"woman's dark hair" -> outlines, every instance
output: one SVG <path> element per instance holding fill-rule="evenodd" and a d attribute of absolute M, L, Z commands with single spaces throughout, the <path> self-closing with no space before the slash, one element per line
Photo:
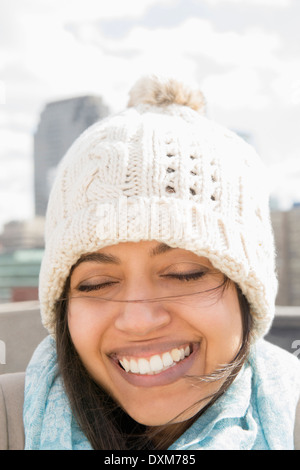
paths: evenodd
<path fill-rule="evenodd" d="M 191 419 L 175 424 L 170 423 L 163 426 L 149 427 L 142 425 L 133 420 L 106 392 L 101 386 L 94 381 L 85 368 L 74 346 L 69 332 L 67 311 L 68 307 L 68 296 L 70 280 L 70 275 L 61 297 L 56 304 L 56 332 L 57 354 L 59 368 L 74 416 L 83 432 L 95 450 L 134 450 L 151 449 L 159 450 L 166 449 L 187 429 L 226 391 L 242 367 L 248 356 L 250 344 L 251 326 L 251 318 L 249 304 L 240 289 L 236 287 L 242 316 L 243 328 L 243 340 L 239 351 L 231 363 L 207 376 L 193 377 L 188 378 L 196 382 L 209 382 L 222 379 L 222 385 L 217 391 L 205 399 L 209 398 L 208 403 L 197 413 Z M 223 291 L 231 281 L 226 278 L 222 287 Z"/>

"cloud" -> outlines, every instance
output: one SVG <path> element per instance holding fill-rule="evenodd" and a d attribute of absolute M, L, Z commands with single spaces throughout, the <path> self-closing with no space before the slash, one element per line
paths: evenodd
<path fill-rule="evenodd" d="M 0 175 L 0 228 L 9 220 L 25 220 L 33 216 L 32 177 L 32 162 L 29 154 L 23 151 L 19 152 L 9 145 L 9 148 L 5 155 L 5 165 L 2 164 L 2 159 L 3 155 L 0 155 L 0 166 L 1 170 Z"/>
<path fill-rule="evenodd" d="M 99 8 L 95 9 L 93 21 L 83 20 L 68 25 L 65 20 L 77 17 L 78 2 L 74 2 L 71 14 L 66 8 L 67 2 L 62 1 L 62 12 L 60 17 L 47 17 L 47 7 L 50 8 L 50 2 L 46 1 L 45 11 L 39 9 L 21 13 L 19 33 L 24 39 L 22 43 L 12 55 L 6 54 L 6 68 L 13 67 L 19 70 L 20 77 L 25 69 L 30 70 L 32 86 L 28 85 L 26 95 L 31 94 L 36 98 L 46 94 L 48 99 L 55 99 L 65 95 L 84 93 L 88 91 L 105 95 L 108 100 L 112 100 L 112 108 L 117 109 L 124 104 L 124 94 L 139 74 L 155 71 L 174 74 L 179 73 L 182 77 L 197 78 L 199 65 L 208 61 L 227 73 L 224 78 L 232 77 L 234 84 L 241 76 L 241 68 L 248 69 L 255 81 L 251 86 L 252 91 L 259 90 L 257 82 L 258 72 L 253 72 L 249 69 L 265 69 L 280 70 L 282 63 L 276 55 L 281 46 L 280 37 L 275 33 L 268 33 L 258 28 L 247 29 L 241 33 L 233 31 L 218 31 L 210 20 L 199 18 L 191 18 L 181 23 L 178 27 L 158 28 L 150 28 L 139 26 L 133 27 L 128 34 L 120 39 L 105 36 L 95 21 Z M 11 86 L 17 87 L 10 81 L 6 84 L 7 92 Z M 143 7 L 157 2 L 148 0 Z M 89 0 L 86 5 L 88 11 Z M 25 90 L 25 79 L 23 83 Z"/>
<path fill-rule="evenodd" d="M 268 104 L 268 98 L 263 90 L 263 71 L 271 71 L 275 78 L 281 69 L 282 63 L 277 54 L 281 47 L 281 39 L 274 33 L 268 33 L 256 28 L 249 29 L 240 34 L 234 31 L 221 32 L 216 30 L 210 21 L 200 18 L 193 18 L 183 22 L 178 28 L 160 28 L 153 30 L 142 27 L 135 27 L 121 42 L 110 39 L 106 44 L 107 52 L 120 55 L 132 50 L 133 55 L 130 61 L 130 69 L 144 73 L 148 71 L 159 71 L 163 73 L 179 74 L 183 78 L 202 78 L 202 83 L 209 95 L 211 100 L 224 107 L 248 107 L 257 109 Z M 102 37 L 96 31 L 92 39 L 101 46 Z M 215 73 L 211 72 L 207 66 L 208 61 L 212 65 L 211 69 L 215 69 Z M 131 75 L 129 71 L 125 72 L 125 77 Z"/>
<path fill-rule="evenodd" d="M 278 75 L 273 81 L 271 86 L 273 91 L 276 95 L 285 105 L 292 106 L 300 106 L 300 60 L 298 59 L 296 60 L 286 60 L 283 66 Z"/>
<path fill-rule="evenodd" d="M 253 69 L 245 67 L 236 67 L 228 72 L 209 75 L 203 82 L 203 90 L 209 104 L 213 106 L 215 104 L 224 108 L 233 110 L 247 108 L 257 110 L 264 108 L 269 104 L 269 100 L 262 90 L 262 80 L 257 72 Z"/>
<path fill-rule="evenodd" d="M 52 0 L 21 0 L 10 0 L 6 5 L 1 6 L 2 12 L 5 13 L 5 17 L 11 16 L 22 18 L 26 13 L 34 16 L 39 19 L 46 18 L 52 23 L 57 22 L 80 21 L 100 19 L 123 18 L 137 18 L 144 15 L 147 9 L 157 4 L 166 5 L 174 4 L 174 0 L 126 0 L 126 3 L 122 0 L 89 0 L 85 0 L 84 3 L 80 0 Z M 9 34 L 9 27 L 7 31 Z"/>
<path fill-rule="evenodd" d="M 4 129 L 0 129 L 1 146 L 0 157 L 0 215 L 0 228 L 7 219 L 16 218 L 25 219 L 32 214 L 32 161 L 31 157 L 32 141 L 30 135 L 26 132 Z"/>
<path fill-rule="evenodd" d="M 1 129 L 1 143 L 0 156 L 0 160 L 5 158 L 5 157 L 9 151 L 18 153 L 22 154 L 23 152 L 27 152 L 31 150 L 31 143 L 32 145 L 31 136 L 26 132 L 19 132 L 15 129 Z"/>
<path fill-rule="evenodd" d="M 3 104 L 5 104 L 6 98 L 6 89 L 4 81 L 0 80 L 0 105 Z"/>
<path fill-rule="evenodd" d="M 241 65 L 267 67 L 271 66 L 277 61 L 274 53 L 280 48 L 281 42 L 280 37 L 275 33 L 269 33 L 257 28 L 246 29 L 243 33 L 238 33 L 234 31 L 219 31 L 215 29 L 213 24 L 209 20 L 200 18 L 190 18 L 182 23 L 179 27 L 173 28 L 159 28 L 154 30 L 143 27 L 135 27 L 131 31 L 121 42 L 111 40 L 107 41 L 108 47 L 111 51 L 116 50 L 123 52 L 128 49 L 146 53 L 150 52 L 158 58 L 162 54 L 169 54 L 171 59 L 175 56 L 179 59 L 183 56 L 209 57 L 212 60 L 221 65 Z"/>
<path fill-rule="evenodd" d="M 214 6 L 227 5 L 231 4 L 236 5 L 246 6 L 259 7 L 284 8 L 291 7 L 292 3 L 293 0 L 203 0 L 210 5 Z M 199 0 L 195 1 L 199 2 Z"/>
<path fill-rule="evenodd" d="M 300 203 L 300 188 L 299 184 L 300 172 L 300 165 L 299 156 L 297 156 L 286 158 L 282 161 L 269 165 L 268 172 L 269 170 L 269 179 L 271 187 L 271 193 L 280 200 L 280 208 L 284 210 L 289 208 L 293 203 L 295 201 Z"/>

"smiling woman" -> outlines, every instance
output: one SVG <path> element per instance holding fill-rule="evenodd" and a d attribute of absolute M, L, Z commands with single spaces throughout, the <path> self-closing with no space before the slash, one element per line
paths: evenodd
<path fill-rule="evenodd" d="M 201 92 L 192 90 L 174 79 L 151 76 L 140 80 L 131 91 L 128 110 L 93 125 L 74 143 L 62 162 L 50 197 L 47 217 L 46 248 L 40 276 L 40 296 L 43 322 L 51 334 L 37 349 L 27 370 L 24 411 L 26 449 L 289 449 L 293 447 L 294 416 L 300 388 L 299 364 L 296 358 L 262 340 L 272 321 L 276 291 L 273 239 L 269 216 L 264 167 L 251 147 L 235 135 L 203 117 L 204 101 Z"/>
<path fill-rule="evenodd" d="M 139 422 L 144 432 L 136 440 L 142 447 L 149 446 L 150 441 L 155 448 L 166 448 L 204 411 L 205 407 L 223 393 L 240 369 L 248 349 L 249 325 L 249 309 L 239 302 L 240 295 L 234 284 L 230 282 L 204 258 L 197 257 L 190 252 L 150 241 L 135 243 L 121 243 L 82 257 L 72 269 L 63 296 L 58 303 L 57 332 L 61 370 L 85 369 L 103 390 L 103 402 L 99 397 L 99 388 L 96 384 L 95 396 L 90 389 L 88 399 L 95 402 L 88 408 L 97 408 L 97 421 L 101 427 L 98 435 L 95 427 L 91 433 L 89 417 L 82 410 L 82 395 L 77 392 L 87 382 L 79 375 L 77 385 L 72 377 L 66 374 L 66 387 L 82 427 L 96 449 L 99 444 L 99 433 L 108 440 L 103 448 L 125 448 L 132 437 L 125 428 L 115 427 L 113 434 L 104 432 L 106 420 L 125 419 L 123 409 L 134 421 L 136 427 Z M 116 409 L 115 403 L 110 409 L 107 400 L 107 393 L 121 407 Z M 173 406 L 166 406 L 171 400 Z M 220 364 L 228 365 L 220 369 Z"/>
<path fill-rule="evenodd" d="M 58 337 L 68 331 L 84 365 L 91 375 L 135 421 L 148 426 L 157 426 L 170 422 L 174 423 L 184 421 L 204 406 L 208 396 L 217 392 L 227 376 L 232 372 L 231 368 L 215 376 L 215 380 L 204 384 L 204 380 L 222 364 L 232 363 L 243 343 L 243 324 L 236 287 L 231 283 L 225 283 L 223 274 L 216 271 L 207 259 L 198 257 L 190 252 L 149 241 L 136 243 L 123 243 L 105 248 L 90 256 L 84 256 L 73 268 L 69 281 L 68 292 L 68 316 L 63 308 L 59 312 L 57 333 Z M 194 376 L 203 380 L 203 387 L 191 386 Z M 73 363 L 64 363 L 61 367 L 67 370 Z M 166 406 L 172 396 L 172 407 Z M 76 403 L 76 393 L 70 393 Z M 106 405 L 103 414 L 109 413 Z M 236 371 L 241 363 L 236 361 Z M 58 357 L 65 357 L 62 350 Z M 61 345 L 66 343 L 62 338 Z M 80 403 L 77 409 L 80 414 Z"/>

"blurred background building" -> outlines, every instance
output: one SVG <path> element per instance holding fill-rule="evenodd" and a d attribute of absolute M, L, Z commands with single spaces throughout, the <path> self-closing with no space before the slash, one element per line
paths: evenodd
<path fill-rule="evenodd" d="M 107 116 L 109 111 L 107 106 L 103 102 L 102 98 L 97 96 L 85 96 L 52 102 L 47 104 L 40 117 L 40 121 L 34 139 L 34 189 L 35 211 L 35 216 L 45 216 L 46 209 L 50 190 L 54 179 L 57 166 L 62 157 L 77 137 L 88 127 L 97 121 Z"/>
<path fill-rule="evenodd" d="M 277 255 L 277 268 L 279 283 L 279 288 L 277 298 L 276 305 L 300 306 L 300 205 L 296 202 L 290 211 L 280 211 L 276 210 L 271 212 L 271 218 L 274 232 Z"/>
<path fill-rule="evenodd" d="M 37 130 L 34 136 L 34 150 L 33 154 L 34 166 L 34 186 L 35 216 L 32 220 L 18 221 L 14 220 L 6 223 L 0 236 L 0 303 L 34 300 L 38 300 L 38 280 L 40 267 L 44 246 L 44 226 L 46 209 L 50 191 L 59 162 L 72 143 L 84 130 L 97 121 L 109 115 L 109 110 L 100 96 L 83 96 L 47 103 L 41 114 Z"/>
<path fill-rule="evenodd" d="M 38 300 L 38 283 L 40 266 L 43 253 L 43 249 L 21 249 L 20 249 L 0 254 L 0 302 L 3 303 L 33 300 Z"/>

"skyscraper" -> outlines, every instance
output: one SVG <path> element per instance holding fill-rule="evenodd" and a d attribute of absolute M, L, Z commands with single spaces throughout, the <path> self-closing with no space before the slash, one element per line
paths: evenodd
<path fill-rule="evenodd" d="M 279 283 L 278 297 L 276 301 L 277 305 L 283 305 L 300 306 L 300 248 L 299 244 L 300 234 L 300 207 L 296 204 L 290 211 L 273 211 L 271 214 L 272 223 L 275 237 L 277 257 L 277 268 Z"/>
<path fill-rule="evenodd" d="M 47 104 L 41 114 L 39 124 L 34 139 L 34 184 L 35 216 L 44 216 L 46 211 L 49 194 L 52 184 L 58 163 L 72 143 L 85 129 L 97 121 L 107 116 L 109 112 L 108 108 L 103 102 L 102 98 L 97 96 L 84 96 L 52 102 Z"/>

